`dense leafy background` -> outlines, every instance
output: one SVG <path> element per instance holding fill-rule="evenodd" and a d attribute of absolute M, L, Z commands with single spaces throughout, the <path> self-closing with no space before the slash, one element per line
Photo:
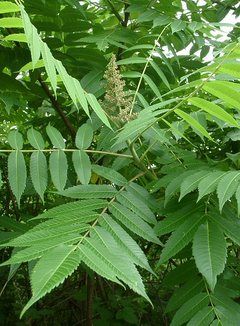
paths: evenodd
<path fill-rule="evenodd" d="M 0 317 L 3 325 L 190 325 L 240 325 L 239 255 L 240 235 L 239 217 L 240 205 L 240 158 L 239 153 L 240 63 L 239 25 L 230 25 L 228 36 L 223 21 L 226 17 L 238 17 L 240 11 L 239 0 L 215 1 L 182 1 L 110 0 L 90 1 L 64 0 L 48 1 L 25 0 L 20 3 L 0 1 L 0 107 L 2 120 L 0 127 L 0 186 L 0 212 L 1 278 Z"/>

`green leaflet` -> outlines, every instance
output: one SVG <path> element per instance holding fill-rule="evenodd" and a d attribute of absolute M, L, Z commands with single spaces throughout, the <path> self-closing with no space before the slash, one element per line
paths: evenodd
<path fill-rule="evenodd" d="M 36 28 L 32 25 L 30 20 L 23 6 L 22 5 L 20 6 L 22 19 L 23 20 L 24 30 L 27 40 L 28 45 L 30 49 L 32 61 L 32 66 L 33 70 L 40 57 L 41 53 L 40 49 L 40 45 L 41 41 L 38 35 Z"/>
<path fill-rule="evenodd" d="M 29 141 L 32 146 L 36 149 L 41 150 L 45 148 L 45 144 L 42 136 L 41 133 L 32 128 L 28 130 L 27 135 Z"/>
<path fill-rule="evenodd" d="M 238 215 L 240 215 L 240 184 L 237 189 L 235 194 L 237 202 Z"/>
<path fill-rule="evenodd" d="M 117 220 L 118 220 L 123 224 L 130 230 L 141 237 L 149 241 L 159 244 L 161 244 L 156 235 L 153 229 L 137 215 L 125 207 L 121 205 L 118 203 L 111 203 L 109 206 L 109 210 Z"/>
<path fill-rule="evenodd" d="M 228 237 L 234 242 L 238 245 L 240 246 L 240 227 L 238 223 L 236 221 L 225 218 L 224 218 L 220 215 L 213 212 L 211 212 L 210 215 L 211 220 L 221 229 L 223 230 L 227 237 Z"/>
<path fill-rule="evenodd" d="M 177 109 L 173 111 L 184 120 L 192 127 L 190 128 L 195 128 L 198 132 L 207 138 L 211 140 L 212 140 L 212 138 L 206 130 L 198 121 L 188 114 L 183 111 L 179 109 Z"/>
<path fill-rule="evenodd" d="M 205 177 L 199 182 L 198 187 L 199 194 L 198 198 L 197 202 L 198 201 L 206 195 L 211 193 L 215 191 L 219 182 L 226 172 L 222 171 L 214 171 L 216 172 L 211 172 L 207 173 L 206 177 Z"/>
<path fill-rule="evenodd" d="M 116 197 L 119 203 L 120 203 L 131 210 L 140 217 L 147 222 L 151 224 L 155 224 L 156 223 L 156 219 L 154 215 L 147 205 L 136 196 L 132 193 L 128 191 L 121 191 Z"/>
<path fill-rule="evenodd" d="M 61 224 L 61 222 L 51 228 L 47 229 L 43 228 L 37 229 L 34 228 L 14 239 L 9 241 L 7 244 L 9 246 L 21 247 L 25 247 L 43 244 L 49 241 L 60 241 L 60 238 L 63 243 L 65 239 L 69 239 L 69 236 L 73 236 L 74 239 L 82 232 L 88 231 L 90 226 L 80 220 L 81 221 L 74 221 L 73 223 L 68 221 L 65 223 Z"/>
<path fill-rule="evenodd" d="M 3 28 L 23 28 L 23 22 L 21 18 L 13 17 L 8 17 L 6 18 L 1 18 L 0 21 L 0 27 Z"/>
<path fill-rule="evenodd" d="M 1 0 L 0 5 L 0 14 L 9 13 L 15 12 L 19 12 L 20 11 L 19 7 L 15 4 L 9 1 L 2 2 Z"/>
<path fill-rule="evenodd" d="M 225 326 L 225 325 L 238 326 L 240 321 L 240 310 L 239 305 L 230 298 L 225 295 L 225 293 L 215 293 L 211 295 L 211 299 L 215 306 L 215 310 L 216 312 L 219 316 L 222 324 Z"/>
<path fill-rule="evenodd" d="M 49 124 L 46 128 L 46 130 L 47 134 L 51 141 L 51 142 L 55 148 L 60 149 L 65 149 L 65 142 L 60 132 L 54 127 L 50 125 Z"/>
<path fill-rule="evenodd" d="M 19 222 L 15 220 L 11 217 L 5 216 L 1 216 L 0 223 L 0 227 L 2 228 L 6 228 L 6 229 L 22 233 L 28 230 L 28 228 L 27 224 Z"/>
<path fill-rule="evenodd" d="M 146 300 L 150 301 L 146 293 L 141 277 L 133 263 L 124 256 L 121 251 L 116 248 L 111 252 L 94 238 L 86 238 L 83 245 L 79 245 L 80 252 L 85 254 L 85 257 L 82 257 L 82 260 L 91 268 L 92 268 L 89 263 L 89 255 L 91 261 L 95 264 L 99 263 L 99 269 L 102 269 L 102 275 L 100 272 L 99 274 L 113 281 L 118 283 L 117 278 L 121 280 L 137 293 L 143 296 Z"/>
<path fill-rule="evenodd" d="M 206 222 L 206 224 L 200 226 L 198 230 L 194 236 L 193 245 L 193 253 L 196 263 L 198 269 L 207 281 L 213 292 L 217 281 L 217 276 L 223 272 L 226 263 L 227 251 L 227 246 L 225 238 L 222 231 L 214 224 L 210 222 Z"/>
<path fill-rule="evenodd" d="M 162 264 L 172 257 L 174 256 L 181 250 L 190 242 L 191 242 L 198 227 L 205 219 L 206 218 L 204 214 L 193 214 L 192 219 L 188 219 L 175 230 L 169 238 L 162 251 L 160 259 L 159 264 Z"/>
<path fill-rule="evenodd" d="M 191 219 L 194 214 L 198 211 L 203 211 L 203 206 L 197 206 L 190 204 L 189 205 L 185 205 L 182 209 L 177 210 L 173 213 L 167 214 L 167 217 L 157 223 L 154 229 L 157 235 L 160 236 L 167 234 L 175 230 L 182 225 L 185 221 L 186 220 Z"/>
<path fill-rule="evenodd" d="M 210 323 L 213 326 L 212 322 L 214 319 L 215 315 L 214 310 L 212 307 L 208 306 L 206 307 L 205 307 L 196 313 L 188 323 L 187 326 L 197 326 L 210 325 Z"/>
<path fill-rule="evenodd" d="M 152 67 L 156 72 L 162 80 L 164 84 L 165 84 L 168 89 L 172 89 L 171 88 L 167 79 L 165 75 L 158 65 L 153 61 L 150 61 L 150 63 Z"/>
<path fill-rule="evenodd" d="M 153 272 L 152 271 L 151 267 L 150 267 L 146 257 L 142 250 L 132 237 L 130 237 L 128 233 L 117 223 L 108 215 L 106 214 L 102 214 L 100 221 L 100 225 L 102 226 L 110 233 L 121 248 L 129 257 L 131 259 L 135 262 L 134 263 L 142 267 L 151 272 Z"/>
<path fill-rule="evenodd" d="M 165 199 L 164 203 L 165 207 L 166 205 L 171 198 L 172 198 L 174 194 L 178 192 L 180 188 L 180 186 L 183 180 L 187 177 L 192 175 L 192 171 L 188 171 L 184 172 L 175 178 L 173 178 L 166 188 L 165 191 Z"/>
<path fill-rule="evenodd" d="M 201 277 L 194 277 L 181 287 L 175 290 L 174 294 L 172 295 L 167 304 L 166 310 L 164 311 L 169 312 L 175 310 L 182 306 L 188 300 L 193 297 L 204 289 L 204 283 Z"/>
<path fill-rule="evenodd" d="M 230 82 L 220 81 L 214 81 L 212 82 L 208 82 L 203 88 L 203 89 L 217 97 L 221 99 L 229 105 L 235 108 L 235 107 L 239 109 L 240 109 L 240 104 L 239 93 L 229 86 L 232 84 Z M 235 85 L 232 82 L 233 86 Z"/>
<path fill-rule="evenodd" d="M 93 94 L 86 94 L 86 97 L 89 104 L 93 110 L 99 118 L 105 125 L 111 129 L 113 129 L 112 128 L 106 115 L 106 114 L 100 105 L 96 98 Z"/>
<path fill-rule="evenodd" d="M 80 211 L 81 212 L 86 213 L 96 210 L 101 209 L 107 206 L 107 202 L 106 200 L 96 199 L 85 199 L 87 200 L 82 200 L 71 202 L 61 205 L 55 207 L 50 209 L 34 218 L 32 219 L 49 219 L 61 217 L 63 218 L 67 218 L 70 216 L 79 216 Z"/>
<path fill-rule="evenodd" d="M 31 154 L 30 163 L 30 174 L 33 185 L 37 193 L 38 193 L 44 203 L 44 193 L 47 187 L 48 179 L 48 172 L 47 161 L 45 155 L 40 151 L 36 151 Z"/>
<path fill-rule="evenodd" d="M 91 125 L 87 123 L 85 124 L 84 124 L 80 127 L 79 128 L 77 132 L 76 137 L 75 144 L 76 142 L 76 147 L 80 149 L 85 149 L 89 148 L 92 142 L 93 138 L 93 130 Z"/>
<path fill-rule="evenodd" d="M 174 316 L 171 323 L 171 326 L 180 326 L 184 324 L 190 319 L 200 310 L 209 305 L 209 298 L 208 294 L 204 293 L 199 293 L 189 300 L 182 305 L 181 307 Z"/>
<path fill-rule="evenodd" d="M 7 41 L 20 42 L 27 43 L 27 41 L 26 37 L 24 33 L 20 33 L 18 34 L 12 34 L 8 35 L 3 39 Z"/>
<path fill-rule="evenodd" d="M 17 264 L 34 260 L 41 257 L 44 254 L 56 247 L 63 244 L 74 244 L 78 242 L 82 237 L 82 236 L 76 233 L 71 233 L 67 234 L 63 235 L 65 236 L 59 235 L 58 237 L 47 240 L 43 242 L 40 241 L 38 245 L 37 243 L 29 247 L 27 247 L 12 254 L 11 258 L 1 264 L 1 266 L 13 264 Z"/>
<path fill-rule="evenodd" d="M 240 172 L 238 171 L 232 171 L 227 173 L 223 176 L 218 184 L 217 189 L 217 193 L 219 201 L 219 208 L 221 212 L 224 205 L 233 195 L 237 189 L 238 185 L 239 187 Z"/>
<path fill-rule="evenodd" d="M 124 59 L 117 61 L 117 65 L 123 65 L 138 64 L 146 64 L 146 60 L 148 59 L 144 58 L 143 58 L 135 56 L 136 57 L 132 57 Z"/>
<path fill-rule="evenodd" d="M 236 120 L 228 113 L 219 106 L 214 103 L 207 101 L 207 100 L 195 97 L 193 97 L 188 100 L 190 103 L 209 113 L 214 116 L 230 125 L 234 126 L 238 128 L 239 126 Z"/>
<path fill-rule="evenodd" d="M 22 134 L 17 131 L 18 130 L 12 130 L 8 135 L 8 141 L 10 145 L 13 149 L 20 150 L 23 148 L 23 139 Z"/>
<path fill-rule="evenodd" d="M 180 190 L 180 194 L 179 201 L 185 196 L 189 193 L 193 191 L 197 188 L 199 183 L 206 175 L 207 171 L 203 170 L 204 171 L 199 171 L 195 173 L 192 175 L 186 177 L 181 185 Z"/>
<path fill-rule="evenodd" d="M 157 86 L 153 81 L 148 75 L 144 74 L 143 77 L 145 81 L 149 86 L 154 93 L 157 97 L 157 98 L 161 100 L 162 98 L 161 94 Z"/>
<path fill-rule="evenodd" d="M 93 164 L 92 167 L 93 172 L 102 177 L 106 179 L 119 186 L 123 186 L 127 184 L 128 180 L 126 179 L 119 173 L 113 169 L 98 165 Z"/>
<path fill-rule="evenodd" d="M 26 166 L 23 154 L 18 150 L 17 150 L 9 154 L 8 161 L 8 172 L 9 182 L 12 190 L 17 200 L 18 206 L 20 206 L 20 200 L 26 186 L 26 182 L 27 176 Z"/>
<path fill-rule="evenodd" d="M 41 43 L 41 50 L 42 56 L 44 63 L 45 68 L 51 84 L 53 90 L 56 97 L 57 82 L 57 78 L 54 57 L 53 57 L 49 48 L 46 43 L 42 42 Z"/>
<path fill-rule="evenodd" d="M 67 189 L 61 192 L 60 194 L 67 197 L 79 199 L 88 199 L 93 198 L 91 199 L 102 198 L 110 198 L 114 196 L 117 192 L 115 188 L 113 186 L 107 185 L 78 185 L 80 186 L 75 186 Z"/>
<path fill-rule="evenodd" d="M 74 251 L 74 247 L 65 245 L 62 245 L 53 249 L 47 253 L 38 261 L 33 270 L 31 277 L 32 297 L 23 309 L 21 315 L 21 316 L 37 301 L 53 289 L 64 281 L 68 276 L 72 274 L 79 265 L 81 261 L 81 257 L 78 252 Z"/>
<path fill-rule="evenodd" d="M 50 156 L 49 163 L 50 172 L 52 180 L 52 181 L 54 185 L 58 191 L 63 191 L 64 188 L 66 184 L 67 178 L 67 174 L 68 166 L 66 154 L 61 150 L 57 150 L 59 151 L 52 152 Z"/>
<path fill-rule="evenodd" d="M 89 182 L 91 178 L 91 162 L 88 155 L 82 150 L 78 150 L 73 152 L 72 157 L 73 164 L 79 180 L 83 185 L 87 185 Z"/>

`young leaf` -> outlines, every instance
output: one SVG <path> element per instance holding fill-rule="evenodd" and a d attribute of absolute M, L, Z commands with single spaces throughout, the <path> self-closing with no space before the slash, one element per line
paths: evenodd
<path fill-rule="evenodd" d="M 44 193 L 47 187 L 48 177 L 48 172 L 47 161 L 45 155 L 40 151 L 36 151 L 38 152 L 33 152 L 30 159 L 30 174 L 34 188 L 41 198 L 44 203 Z"/>
<path fill-rule="evenodd" d="M 44 149 L 45 145 L 43 138 L 40 132 L 36 131 L 36 130 L 32 128 L 30 129 L 29 129 L 27 133 L 28 139 L 31 145 L 36 149 L 40 150 Z"/>
<path fill-rule="evenodd" d="M 76 135 L 76 139 L 75 141 L 77 148 L 82 149 L 86 149 L 90 147 L 93 139 L 93 130 L 91 125 L 87 123 L 85 124 L 83 124 L 78 130 Z"/>
<path fill-rule="evenodd" d="M 52 180 L 54 185 L 57 189 L 57 190 L 62 191 L 64 188 L 66 184 L 67 178 L 67 174 L 68 166 L 66 154 L 61 150 L 59 150 L 52 153 L 51 153 L 49 162 L 49 166 Z"/>
<path fill-rule="evenodd" d="M 72 156 L 73 164 L 79 180 L 83 185 L 87 185 L 89 182 L 91 178 L 91 162 L 88 155 L 82 150 L 77 150 L 79 151 L 74 151 Z"/>
<path fill-rule="evenodd" d="M 221 230 L 212 223 L 207 221 L 205 224 L 200 226 L 194 237 L 193 244 L 193 253 L 196 263 L 198 269 L 201 273 L 206 279 L 208 283 L 211 290 L 214 291 L 215 286 L 217 281 L 217 276 L 223 272 L 225 266 L 227 253 L 227 246 L 225 238 Z"/>
<path fill-rule="evenodd" d="M 58 149 L 65 149 L 65 142 L 60 132 L 54 127 L 50 125 L 48 125 L 46 129 L 47 134 L 51 141 L 54 147 Z"/>
<path fill-rule="evenodd" d="M 68 276 L 72 274 L 79 265 L 81 261 L 81 258 L 78 252 L 74 251 L 74 246 L 60 245 L 47 253 L 38 261 L 33 270 L 31 278 L 32 292 L 32 297 L 23 309 L 21 313 L 21 317 L 33 304 L 48 293 L 53 289 L 64 281 Z"/>
<path fill-rule="evenodd" d="M 239 187 L 240 172 L 238 171 L 230 171 L 223 176 L 218 184 L 217 190 L 217 194 L 219 199 L 219 208 L 221 212 L 224 205 L 233 195 L 237 189 L 238 185 Z"/>
<path fill-rule="evenodd" d="M 8 161 L 8 176 L 10 185 L 13 192 L 17 200 L 18 206 L 20 206 L 20 200 L 26 186 L 26 182 L 27 176 L 26 166 L 23 154 L 18 150 L 17 150 L 9 154 Z"/>

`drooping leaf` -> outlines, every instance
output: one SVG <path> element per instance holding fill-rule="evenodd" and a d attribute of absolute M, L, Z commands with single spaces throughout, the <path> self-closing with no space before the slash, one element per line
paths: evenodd
<path fill-rule="evenodd" d="M 30 163 L 30 174 L 33 185 L 37 193 L 38 193 L 44 203 L 44 193 L 47 187 L 48 177 L 48 172 L 47 161 L 45 155 L 40 151 L 36 151 L 31 154 Z"/>
<path fill-rule="evenodd" d="M 8 170 L 9 182 L 12 190 L 17 200 L 18 206 L 20 206 L 20 200 L 26 186 L 26 181 L 27 177 L 26 166 L 23 154 L 18 150 L 17 150 L 9 154 L 8 161 Z"/>
<path fill-rule="evenodd" d="M 57 189 L 59 191 L 63 191 L 64 188 L 66 184 L 67 178 L 68 165 L 67 160 L 66 154 L 61 150 L 59 150 L 52 153 L 51 153 L 49 161 L 49 167 L 52 180 L 54 185 Z"/>
<path fill-rule="evenodd" d="M 83 185 L 87 185 L 89 183 L 91 176 L 91 162 L 88 155 L 82 150 L 77 150 L 79 151 L 74 151 L 72 156 L 73 164 L 79 180 Z"/>
<path fill-rule="evenodd" d="M 201 273 L 206 279 L 213 292 L 217 281 L 217 276 L 223 272 L 225 266 L 227 253 L 227 246 L 225 238 L 221 230 L 212 223 L 207 221 L 205 224 L 200 226 L 194 237 L 193 244 L 193 254 L 198 268 Z"/>

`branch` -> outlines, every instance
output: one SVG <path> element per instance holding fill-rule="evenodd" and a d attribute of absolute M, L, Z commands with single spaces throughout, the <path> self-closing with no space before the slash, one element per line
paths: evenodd
<path fill-rule="evenodd" d="M 41 78 L 40 76 L 38 79 L 38 80 L 42 87 L 44 91 L 50 100 L 53 106 L 58 113 L 61 117 L 65 125 L 66 126 L 70 133 L 72 138 L 74 139 L 76 134 L 76 131 L 74 127 L 68 118 L 65 114 L 60 104 L 56 99 L 51 93 L 48 87 Z"/>
<path fill-rule="evenodd" d="M 120 22 L 123 27 L 125 22 L 122 18 L 119 13 L 111 2 L 110 0 L 104 0 L 110 8 L 111 8 L 112 12 L 119 21 Z"/>

